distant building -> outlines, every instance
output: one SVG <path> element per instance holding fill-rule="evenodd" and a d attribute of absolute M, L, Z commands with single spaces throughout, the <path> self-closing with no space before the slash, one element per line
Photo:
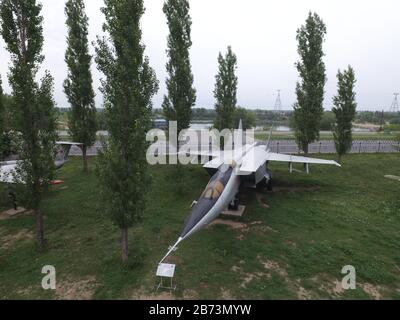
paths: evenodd
<path fill-rule="evenodd" d="M 168 128 L 168 124 L 167 120 L 163 119 L 155 119 L 157 120 L 153 120 L 153 127 L 157 129 L 163 130 L 167 130 Z"/>

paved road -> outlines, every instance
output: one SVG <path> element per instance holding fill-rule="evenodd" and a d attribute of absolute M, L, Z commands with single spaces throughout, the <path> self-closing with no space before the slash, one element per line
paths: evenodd
<path fill-rule="evenodd" d="M 363 140 L 361 141 L 357 140 L 353 142 L 351 153 L 396 153 L 400 152 L 400 143 L 398 142 L 387 140 Z M 298 154 L 299 150 L 294 140 L 273 140 L 271 143 L 271 151 L 286 154 Z M 334 142 L 331 140 L 327 140 L 319 142 L 310 145 L 309 154 L 331 154 L 336 153 Z M 88 155 L 97 155 L 99 149 L 101 149 L 101 142 L 96 142 L 95 146 L 88 150 Z M 71 150 L 71 156 L 78 156 L 82 154 L 78 147 L 74 146 Z"/>

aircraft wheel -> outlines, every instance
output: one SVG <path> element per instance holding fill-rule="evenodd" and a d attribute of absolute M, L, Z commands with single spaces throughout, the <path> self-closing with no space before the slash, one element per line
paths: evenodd
<path fill-rule="evenodd" d="M 229 210 L 236 211 L 238 210 L 240 205 L 240 201 L 238 197 L 237 196 L 229 206 Z"/>

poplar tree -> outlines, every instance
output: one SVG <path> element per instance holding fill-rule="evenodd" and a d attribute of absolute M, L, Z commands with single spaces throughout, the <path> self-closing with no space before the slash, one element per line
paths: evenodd
<path fill-rule="evenodd" d="M 2 83 L 1 74 L 0 76 L 0 161 L 3 160 L 4 149 L 5 143 L 5 108 L 3 100 L 3 94 Z"/>
<path fill-rule="evenodd" d="M 64 82 L 64 90 L 72 109 L 69 113 L 69 131 L 74 141 L 82 143 L 83 165 L 84 172 L 88 173 L 87 148 L 95 144 L 97 127 L 96 124 L 96 111 L 94 99 L 95 95 L 92 85 L 91 62 L 92 57 L 89 53 L 88 38 L 88 18 L 85 12 L 84 0 L 67 0 L 65 8 L 65 13 L 67 18 L 66 22 L 68 29 L 68 34 L 67 41 L 68 47 L 66 51 L 65 58 L 68 68 L 68 77 Z"/>
<path fill-rule="evenodd" d="M 6 144 L 5 137 L 5 108 L 3 100 L 2 80 L 0 74 L 0 163 L 3 159 L 4 161 L 5 153 L 5 148 Z M 5 187 L 0 184 L 0 207 L 2 207 L 6 205 L 6 196 L 5 198 L 6 191 Z"/>
<path fill-rule="evenodd" d="M 25 207 L 34 211 L 36 220 L 36 237 L 39 250 L 43 250 L 45 246 L 43 216 L 40 207 L 41 200 L 54 174 L 54 163 L 56 132 L 56 113 L 53 98 L 53 78 L 47 71 L 39 84 L 35 79 L 39 68 L 44 58 L 42 54 L 43 40 L 43 19 L 41 15 L 42 6 L 35 0 L 2 0 L 0 4 L 1 34 L 6 44 L 7 49 L 11 55 L 11 65 L 9 73 L 9 80 L 12 90 L 12 110 L 13 124 L 21 142 L 19 146 L 18 154 L 22 160 L 17 167 L 17 172 L 15 179 L 22 185 L 22 198 Z"/>
<path fill-rule="evenodd" d="M 168 75 L 166 83 L 168 95 L 164 96 L 163 107 L 165 117 L 169 121 L 177 121 L 178 130 L 178 134 L 183 130 L 189 128 L 192 115 L 192 108 L 195 104 L 196 98 L 196 91 L 193 86 L 193 76 L 190 63 L 189 50 L 192 45 L 191 36 L 191 29 L 192 21 L 189 12 L 190 8 L 188 0 L 168 0 L 164 3 L 163 10 L 166 16 L 169 30 L 167 56 L 168 54 L 168 61 L 166 67 Z"/>
<path fill-rule="evenodd" d="M 323 114 L 324 87 L 326 83 L 325 66 L 323 59 L 324 56 L 323 47 L 324 38 L 326 34 L 326 26 L 320 17 L 315 13 L 310 12 L 305 24 L 297 31 L 298 51 L 300 58 L 296 65 L 301 80 L 297 84 L 296 89 L 297 101 L 294 106 L 294 127 L 296 140 L 301 150 L 308 154 L 309 144 L 319 139 L 320 133 L 320 125 Z"/>
<path fill-rule="evenodd" d="M 216 100 L 215 107 L 217 115 L 215 126 L 218 130 L 229 129 L 233 129 L 235 125 L 235 116 L 237 101 L 237 93 L 238 79 L 235 73 L 237 66 L 237 58 L 229 45 L 227 52 L 224 57 L 220 52 L 218 59 L 219 67 L 218 73 L 216 76 L 216 81 L 214 93 L 214 96 Z"/>
<path fill-rule="evenodd" d="M 111 216 L 112 220 L 121 230 L 122 259 L 125 264 L 128 260 L 128 228 L 139 221 L 145 208 L 145 199 L 149 184 L 147 172 L 146 152 L 148 145 L 146 141 L 146 134 L 151 125 L 151 112 L 152 106 L 151 99 L 158 89 L 158 83 L 154 72 L 150 66 L 148 58 L 143 55 L 145 47 L 142 43 L 142 33 L 140 27 L 140 20 L 145 10 L 142 0 L 105 0 L 105 6 L 101 9 L 106 19 L 103 29 L 108 35 L 104 37 L 97 37 L 96 60 L 99 70 L 106 76 L 102 81 L 102 86 L 101 90 L 104 96 L 105 114 L 109 135 L 107 142 L 103 142 L 104 149 L 99 155 L 97 172 L 100 183 L 101 197 L 106 212 Z"/>
<path fill-rule="evenodd" d="M 1 74 L 0 76 L 0 161 L 5 160 L 10 156 L 13 150 L 12 149 L 13 139 L 12 134 L 10 131 L 12 127 L 10 116 L 10 110 L 9 106 L 12 99 L 11 97 L 3 93 Z"/>
<path fill-rule="evenodd" d="M 340 163 L 342 156 L 349 152 L 352 146 L 352 124 L 355 119 L 357 106 L 356 99 L 356 95 L 354 89 L 356 81 L 353 68 L 349 65 L 348 69 L 342 72 L 339 70 L 337 75 L 338 83 L 338 93 L 333 99 L 334 108 L 332 110 L 336 117 L 336 121 L 334 125 L 333 131 L 335 144 Z"/>

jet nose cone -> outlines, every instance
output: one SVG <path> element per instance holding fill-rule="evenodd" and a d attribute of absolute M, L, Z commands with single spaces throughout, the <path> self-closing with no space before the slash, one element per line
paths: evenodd
<path fill-rule="evenodd" d="M 221 197 L 229 180 L 232 175 L 233 171 L 232 167 L 230 167 L 225 171 L 219 170 L 211 179 L 205 190 L 195 206 L 193 207 L 190 215 L 186 221 L 182 232 L 181 237 L 184 238 L 188 236 L 194 232 L 200 229 L 205 224 L 207 220 L 201 222 L 210 212 L 217 203 Z"/>
<path fill-rule="evenodd" d="M 181 234 L 181 238 L 184 238 L 195 229 L 196 229 L 201 226 L 199 225 L 202 219 L 207 215 L 214 205 L 215 201 L 208 199 L 202 199 L 198 201 L 198 202 L 192 209 L 190 214 L 185 223 Z"/>

